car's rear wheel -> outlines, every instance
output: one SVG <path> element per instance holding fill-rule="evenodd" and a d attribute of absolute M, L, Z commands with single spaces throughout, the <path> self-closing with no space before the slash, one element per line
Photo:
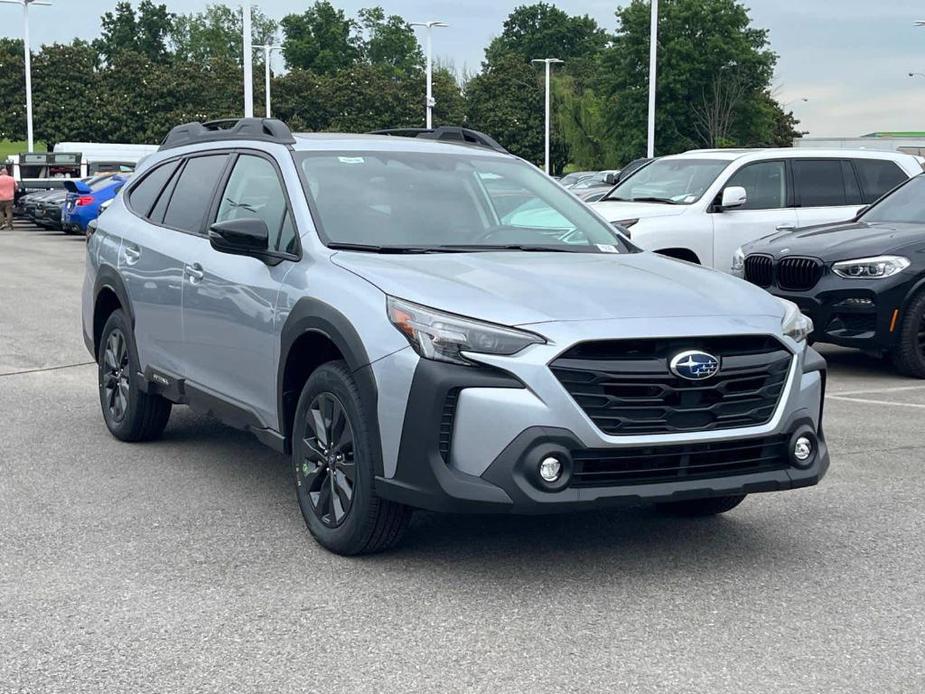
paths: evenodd
<path fill-rule="evenodd" d="M 918 378 L 925 378 L 925 289 L 914 296 L 907 306 L 901 318 L 898 339 L 892 351 L 893 362 L 898 371 L 906 375 Z"/>
<path fill-rule="evenodd" d="M 123 312 L 120 308 L 110 315 L 102 331 L 98 360 L 98 372 L 100 403 L 107 428 L 118 439 L 132 442 L 156 439 L 161 435 L 168 421 L 171 410 L 171 403 L 159 395 L 142 392 L 138 386 L 136 375 L 139 370 L 139 363 L 131 326 Z"/>
<path fill-rule="evenodd" d="M 704 498 L 662 503 L 656 505 L 658 510 L 669 515 L 685 517 L 711 516 L 727 512 L 738 506 L 747 496 L 743 495 L 734 495 Z"/>
<path fill-rule="evenodd" d="M 367 423 L 376 413 L 366 411 L 355 380 L 343 362 L 337 361 L 323 365 L 313 372 L 303 388 L 296 411 L 293 429 L 292 458 L 298 502 L 308 529 L 321 545 L 337 554 L 352 555 L 381 551 L 396 545 L 410 521 L 411 509 L 382 499 L 375 494 L 373 460 L 374 442 Z"/>

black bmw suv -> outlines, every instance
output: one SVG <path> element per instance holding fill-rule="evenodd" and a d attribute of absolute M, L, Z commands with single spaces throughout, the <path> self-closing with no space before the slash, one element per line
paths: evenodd
<path fill-rule="evenodd" d="M 732 272 L 778 296 L 795 302 L 815 323 L 814 340 L 892 356 L 898 369 L 908 375 L 925 379 L 925 173 L 907 181 L 861 212 L 854 220 L 775 234 L 743 246 L 736 254 Z"/>

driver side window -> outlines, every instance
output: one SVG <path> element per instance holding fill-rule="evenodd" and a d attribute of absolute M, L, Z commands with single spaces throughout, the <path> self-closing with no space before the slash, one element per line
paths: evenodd
<path fill-rule="evenodd" d="M 787 187 L 784 161 L 772 161 L 750 164 L 745 166 L 735 173 L 727 182 L 726 187 L 741 186 L 747 191 L 747 202 L 741 209 L 761 210 L 766 209 L 780 209 L 787 206 Z"/>

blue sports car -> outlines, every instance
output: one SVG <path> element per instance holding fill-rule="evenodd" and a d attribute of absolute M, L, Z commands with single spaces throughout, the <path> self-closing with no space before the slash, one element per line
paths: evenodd
<path fill-rule="evenodd" d="M 66 201 L 61 213 L 62 228 L 69 233 L 86 233 L 88 224 L 99 216 L 101 205 L 107 201 L 113 199 L 130 178 L 131 174 L 102 175 L 88 182 L 76 180 L 69 180 L 65 182 L 65 186 L 68 191 Z"/>

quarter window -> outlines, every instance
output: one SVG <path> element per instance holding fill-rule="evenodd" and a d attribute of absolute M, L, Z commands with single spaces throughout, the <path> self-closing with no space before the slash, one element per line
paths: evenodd
<path fill-rule="evenodd" d="M 795 192 L 800 206 L 809 207 L 845 206 L 849 204 L 846 191 L 844 176 L 841 160 L 813 160 L 793 159 L 792 166 Z"/>
<path fill-rule="evenodd" d="M 269 231 L 269 244 L 271 248 L 291 252 L 295 244 L 295 231 L 288 210 L 286 198 L 283 188 L 274 166 L 265 158 L 249 155 L 241 155 L 237 160 L 222 197 L 216 218 L 218 222 L 240 219 L 261 219 L 266 225 Z"/>
<path fill-rule="evenodd" d="M 868 204 L 873 202 L 908 178 L 899 166 L 890 161 L 867 159 L 857 159 L 853 162 L 862 186 L 863 194 L 863 203 Z"/>
<path fill-rule="evenodd" d="M 729 180 L 725 187 L 738 186 L 745 188 L 747 195 L 747 203 L 740 209 L 777 209 L 786 207 L 787 203 L 785 165 L 785 161 L 773 161 L 747 165 L 735 173 Z"/>
<path fill-rule="evenodd" d="M 227 154 L 195 157 L 188 160 L 176 183 L 164 216 L 164 224 L 175 229 L 196 233 L 201 231 L 203 221 L 212 201 L 216 183 L 220 178 L 227 159 Z"/>
<path fill-rule="evenodd" d="M 139 184 L 132 189 L 130 197 L 130 205 L 137 213 L 145 217 L 149 216 L 154 205 L 178 165 L 178 161 L 172 161 L 155 168 L 144 177 Z"/>

